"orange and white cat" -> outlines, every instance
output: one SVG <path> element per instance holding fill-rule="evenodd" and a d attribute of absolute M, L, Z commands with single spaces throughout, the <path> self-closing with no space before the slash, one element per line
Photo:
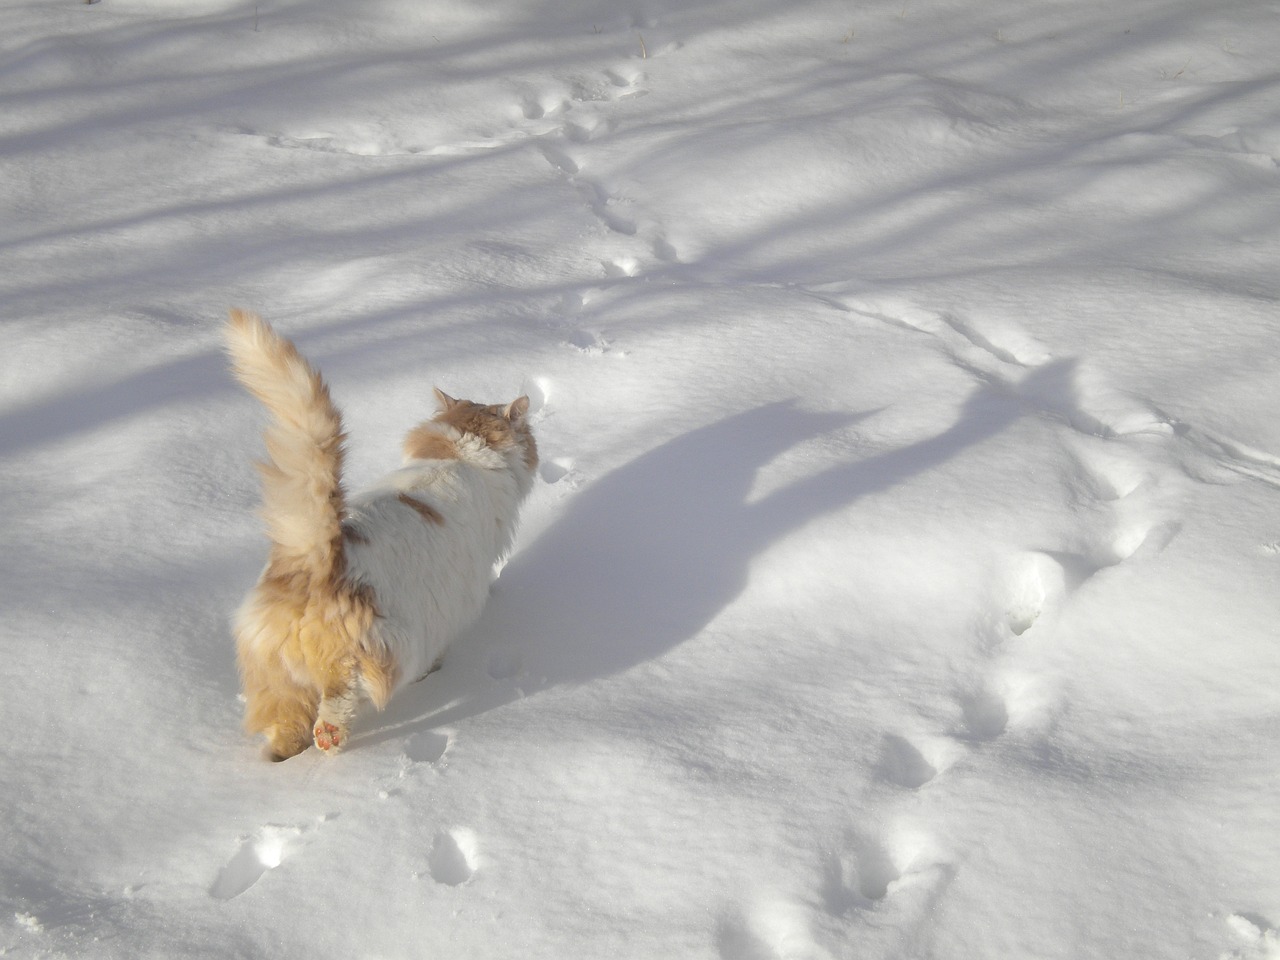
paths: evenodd
<path fill-rule="evenodd" d="M 272 758 L 285 759 L 314 744 L 329 755 L 345 744 L 357 703 L 366 698 L 380 710 L 396 691 L 437 667 L 447 645 L 476 620 L 487 597 L 493 566 L 511 548 L 520 504 L 530 490 L 538 460 L 536 445 L 527 421 L 529 398 L 489 407 L 436 392 L 441 411 L 409 432 L 404 442 L 404 464 L 371 489 L 349 497 L 342 484 L 344 431 L 325 382 L 291 343 L 255 314 L 233 309 L 226 332 L 234 375 L 268 410 L 272 419 L 264 434 L 269 458 L 261 465 L 265 519 L 272 546 L 266 568 L 238 612 L 235 628 L 248 731 L 265 735 Z"/>

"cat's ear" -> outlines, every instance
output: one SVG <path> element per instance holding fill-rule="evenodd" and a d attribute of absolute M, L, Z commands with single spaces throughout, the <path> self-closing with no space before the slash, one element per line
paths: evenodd
<path fill-rule="evenodd" d="M 505 411 L 505 415 L 508 420 L 513 422 L 523 418 L 528 414 L 530 403 L 528 396 L 522 396 L 510 404 Z"/>
<path fill-rule="evenodd" d="M 445 393 L 437 387 L 433 389 L 442 411 L 447 411 L 456 405 L 459 401 Z"/>

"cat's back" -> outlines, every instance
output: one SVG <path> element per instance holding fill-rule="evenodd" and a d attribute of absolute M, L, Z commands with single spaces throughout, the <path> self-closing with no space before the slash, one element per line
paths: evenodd
<path fill-rule="evenodd" d="M 474 556 L 479 563 L 491 564 L 496 557 L 482 559 L 496 548 L 491 532 L 493 508 L 483 473 L 462 461 L 416 461 L 384 477 L 377 485 L 349 499 L 347 521 L 344 526 L 355 542 L 353 556 L 367 561 L 384 554 L 402 560 L 404 552 L 430 554 L 439 562 L 450 556 Z"/>
<path fill-rule="evenodd" d="M 345 530 L 348 579 L 371 590 L 379 616 L 377 637 L 395 653 L 396 659 L 415 677 L 462 631 L 474 622 L 486 602 L 492 571 L 500 549 L 483 477 L 464 464 L 446 462 L 429 464 L 415 463 L 389 475 L 379 485 L 349 499 Z"/>

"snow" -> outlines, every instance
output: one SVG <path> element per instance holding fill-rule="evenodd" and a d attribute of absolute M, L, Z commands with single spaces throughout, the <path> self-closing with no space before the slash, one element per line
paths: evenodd
<path fill-rule="evenodd" d="M 8 0 L 0 49 L 0 312 L 7 332 L 0 387 L 2 678 L 11 733 L 0 746 L 0 950 L 9 957 L 342 957 L 1070 958 L 1280 958 L 1280 851 L 1275 816 L 1280 724 L 1280 441 L 1276 258 L 1280 257 L 1280 6 L 1261 2 L 885 0 L 839 3 L 379 0 Z M 392 467 L 404 429 L 432 411 L 431 386 L 491 402 L 529 393 L 545 463 L 482 622 L 431 677 L 361 721 L 349 751 L 268 764 L 242 732 L 228 621 L 266 553 L 255 510 L 262 415 L 226 374 L 219 329 L 228 305 L 257 309 L 296 339 L 328 376 L 352 434 L 350 480 L 358 487 Z"/>

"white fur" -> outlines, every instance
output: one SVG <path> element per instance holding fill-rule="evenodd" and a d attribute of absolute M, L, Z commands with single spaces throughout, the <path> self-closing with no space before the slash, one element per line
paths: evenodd
<path fill-rule="evenodd" d="M 348 524 L 363 536 L 347 547 L 348 575 L 353 582 L 374 588 L 380 616 L 366 641 L 388 651 L 401 669 L 396 689 L 423 677 L 439 659 L 449 644 L 475 622 L 485 604 L 494 565 L 506 555 L 514 539 L 519 505 L 532 486 L 532 474 L 517 454 L 504 456 L 471 437 L 458 441 L 459 460 L 412 460 L 373 489 L 352 497 L 348 504 Z M 440 513 L 444 523 L 432 525 L 397 498 L 408 493 Z"/>

